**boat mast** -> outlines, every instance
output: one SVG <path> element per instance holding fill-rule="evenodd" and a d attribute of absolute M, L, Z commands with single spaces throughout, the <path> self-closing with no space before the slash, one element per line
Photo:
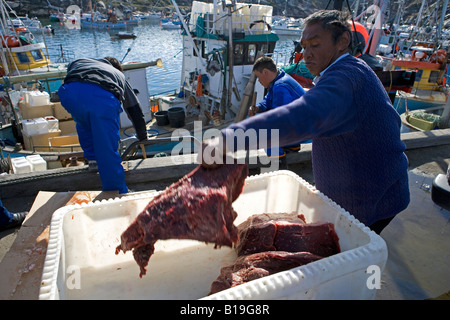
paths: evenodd
<path fill-rule="evenodd" d="M 232 10 L 235 6 L 235 0 L 231 0 L 231 4 L 227 4 L 224 0 L 222 3 L 227 9 L 228 11 L 228 30 L 229 34 L 228 47 L 228 67 L 229 73 L 228 71 L 227 105 L 231 107 L 232 89 L 232 82 L 234 75 L 233 76 L 234 61 L 234 57 L 232 28 Z M 223 117 L 225 116 L 225 110 L 223 110 L 222 118 Z"/>
<path fill-rule="evenodd" d="M 179 8 L 175 0 L 172 0 L 172 3 L 175 8 L 180 20 L 182 23 L 184 30 L 186 33 L 186 34 L 192 43 L 195 52 L 200 61 L 201 61 L 204 67 L 206 64 L 201 58 L 201 56 L 195 43 L 192 37 L 188 27 L 186 24 L 185 20 L 179 9 Z"/>
<path fill-rule="evenodd" d="M 382 2 L 381 9 L 379 11 L 374 24 L 370 35 L 370 39 L 371 39 L 366 46 L 366 47 L 363 52 L 367 52 L 367 46 L 371 46 L 369 48 L 369 54 L 374 56 L 376 55 L 376 51 L 379 41 L 381 34 L 382 27 L 384 23 L 384 16 L 389 3 L 389 0 L 381 0 L 378 2 Z"/>
<path fill-rule="evenodd" d="M 441 39 L 442 28 L 445 18 L 446 13 L 449 0 L 444 0 L 444 4 L 441 12 L 441 16 L 437 30 L 437 39 Z"/>

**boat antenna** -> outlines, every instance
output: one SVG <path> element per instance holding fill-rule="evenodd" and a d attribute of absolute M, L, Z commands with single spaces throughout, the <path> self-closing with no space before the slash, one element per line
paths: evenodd
<path fill-rule="evenodd" d="M 122 64 L 124 60 L 128 54 L 131 50 L 131 46 L 132 47 L 131 45 L 127 50 L 127 51 L 124 56 L 121 60 L 120 63 Z M 134 39 L 133 42 L 134 44 Z"/>

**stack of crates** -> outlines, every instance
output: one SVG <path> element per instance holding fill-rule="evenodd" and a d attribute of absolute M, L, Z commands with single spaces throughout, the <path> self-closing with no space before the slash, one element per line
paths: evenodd
<path fill-rule="evenodd" d="M 76 127 L 71 115 L 63 108 L 60 102 L 51 103 L 48 92 L 32 91 L 24 91 L 22 97 L 23 98 L 19 103 L 19 107 L 22 118 L 22 133 L 24 141 L 24 147 L 26 150 L 43 152 L 48 151 L 59 151 L 52 147 L 50 143 L 51 139 L 64 136 L 77 136 L 71 137 L 70 141 L 78 141 L 78 137 L 76 131 Z"/>

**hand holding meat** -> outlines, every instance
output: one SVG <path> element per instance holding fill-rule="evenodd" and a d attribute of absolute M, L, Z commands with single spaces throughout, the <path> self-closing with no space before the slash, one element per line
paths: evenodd
<path fill-rule="evenodd" d="M 215 169 L 219 167 L 225 163 L 225 158 L 227 150 L 225 142 L 220 138 L 217 137 L 215 138 L 203 141 L 202 144 L 201 150 L 198 154 L 197 161 L 203 168 L 208 169 Z"/>
<path fill-rule="evenodd" d="M 121 251 L 133 250 L 133 256 L 140 268 L 140 277 L 146 274 L 146 267 L 151 256 L 155 251 L 154 245 L 157 240 L 176 239 L 189 239 L 212 243 L 216 246 L 231 246 L 238 241 L 237 229 L 233 223 L 237 215 L 232 206 L 232 202 L 236 200 L 242 191 L 243 186 L 248 173 L 248 165 L 226 164 L 215 170 L 207 170 L 200 166 L 156 196 L 121 235 L 121 243 L 116 249 L 116 255 Z"/>

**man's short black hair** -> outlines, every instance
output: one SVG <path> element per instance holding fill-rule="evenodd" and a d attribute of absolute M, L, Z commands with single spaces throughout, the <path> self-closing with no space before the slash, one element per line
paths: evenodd
<path fill-rule="evenodd" d="M 262 71 L 263 69 L 267 69 L 273 72 L 277 72 L 277 67 L 275 62 L 271 57 L 265 56 L 261 56 L 263 57 L 258 58 L 254 64 L 253 67 L 253 71 L 263 72 Z"/>
<path fill-rule="evenodd" d="M 117 59 L 113 57 L 108 56 L 104 58 L 106 60 L 110 62 L 114 67 L 122 72 L 123 72 L 123 71 L 122 67 L 120 63 Z"/>

